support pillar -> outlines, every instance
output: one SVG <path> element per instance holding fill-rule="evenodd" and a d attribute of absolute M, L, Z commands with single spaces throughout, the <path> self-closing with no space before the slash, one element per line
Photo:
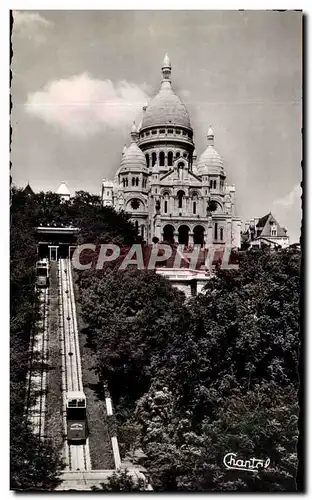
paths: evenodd
<path fill-rule="evenodd" d="M 208 228 L 206 242 L 206 248 L 208 248 L 212 246 L 213 244 L 213 226 L 212 217 L 210 216 L 208 216 Z"/>
<path fill-rule="evenodd" d="M 188 246 L 193 247 L 194 243 L 194 234 L 193 232 L 189 232 L 188 245 Z"/>

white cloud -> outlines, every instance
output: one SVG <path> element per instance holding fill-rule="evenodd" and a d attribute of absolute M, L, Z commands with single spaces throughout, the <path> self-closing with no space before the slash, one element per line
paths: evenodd
<path fill-rule="evenodd" d="M 13 26 L 13 33 L 20 37 L 29 39 L 38 44 L 44 43 L 46 40 L 45 31 L 52 26 L 52 23 L 46 19 L 36 12 L 29 12 L 13 11 L 13 18 L 14 19 Z"/>
<path fill-rule="evenodd" d="M 285 207 L 290 207 L 292 206 L 299 201 L 302 193 L 302 190 L 299 183 L 293 187 L 293 188 L 288 194 L 283 197 L 279 199 L 274 201 L 274 204 L 277 205 Z"/>
<path fill-rule="evenodd" d="M 116 84 L 109 80 L 96 80 L 86 73 L 69 78 L 50 82 L 42 90 L 28 95 L 26 106 L 27 112 L 64 131 L 81 137 L 100 132 L 107 128 L 115 129 L 125 126 L 130 126 L 133 120 L 140 119 L 142 107 L 146 99 L 145 87 L 123 81 Z"/>

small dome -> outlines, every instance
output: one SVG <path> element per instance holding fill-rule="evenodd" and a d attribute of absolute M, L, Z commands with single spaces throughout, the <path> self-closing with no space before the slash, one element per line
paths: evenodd
<path fill-rule="evenodd" d="M 134 124 L 131 131 L 131 143 L 129 147 L 124 150 L 121 161 L 120 173 L 131 171 L 136 171 L 134 172 L 142 171 L 148 173 L 145 155 L 144 154 L 137 144 L 136 139 L 137 141 L 137 134 L 136 129 Z"/>
<path fill-rule="evenodd" d="M 222 159 L 219 154 L 212 145 L 208 145 L 207 149 L 203 152 L 198 161 L 197 166 L 198 175 L 202 176 L 203 175 L 223 173 L 224 175 L 224 167 Z"/>
<path fill-rule="evenodd" d="M 171 86 L 171 64 L 169 58 L 166 54 L 162 68 L 163 78 L 159 92 L 151 101 L 144 113 L 142 123 L 142 129 L 147 127 L 172 125 L 185 127 L 187 128 L 191 128 L 189 116 L 186 107 L 182 101 L 174 92 Z"/>
<path fill-rule="evenodd" d="M 56 192 L 58 195 L 69 196 L 70 196 L 70 192 L 68 188 L 64 182 L 62 182 Z"/>
<path fill-rule="evenodd" d="M 214 147 L 214 135 L 213 131 L 210 126 L 207 135 L 208 145 L 205 151 L 201 155 L 197 164 L 198 175 L 203 176 L 201 175 L 218 174 L 224 174 L 224 168 L 223 161 L 221 157 Z"/>

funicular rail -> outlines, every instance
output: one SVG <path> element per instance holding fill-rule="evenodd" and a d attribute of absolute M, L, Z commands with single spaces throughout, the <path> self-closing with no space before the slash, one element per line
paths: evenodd
<path fill-rule="evenodd" d="M 59 262 L 59 283 L 60 305 L 60 337 L 61 343 L 62 365 L 63 415 L 64 431 L 67 435 L 66 414 L 66 393 L 69 391 L 83 391 L 81 364 L 75 302 L 70 261 L 62 258 Z M 64 457 L 67 464 L 67 469 L 73 471 L 91 470 L 91 465 L 88 438 L 84 444 L 70 444 L 67 439 L 64 446 Z"/>
<path fill-rule="evenodd" d="M 39 290 L 39 300 L 40 304 L 39 313 L 39 319 L 36 324 L 36 327 L 31 338 L 29 349 L 30 353 L 29 369 L 27 377 L 27 390 L 25 410 L 26 416 L 30 423 L 34 432 L 39 438 L 44 439 L 45 435 L 46 390 L 47 380 L 48 344 L 48 311 L 49 291 L 48 287 Z"/>

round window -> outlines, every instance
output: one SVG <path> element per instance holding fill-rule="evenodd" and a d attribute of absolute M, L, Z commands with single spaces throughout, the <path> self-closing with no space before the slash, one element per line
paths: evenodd
<path fill-rule="evenodd" d="M 138 209 L 140 205 L 140 201 L 138 199 L 135 199 L 131 200 L 130 204 L 132 209 L 136 210 L 137 209 Z"/>

